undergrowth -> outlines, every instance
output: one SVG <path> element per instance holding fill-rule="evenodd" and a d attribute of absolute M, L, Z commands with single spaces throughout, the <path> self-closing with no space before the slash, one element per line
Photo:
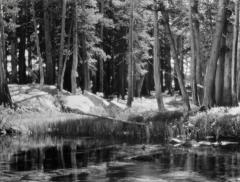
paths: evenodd
<path fill-rule="evenodd" d="M 222 138 L 228 138 L 228 139 L 232 138 L 239 139 L 240 137 L 240 115 L 236 114 L 232 114 L 228 112 L 226 108 L 225 109 L 220 111 L 225 111 L 223 112 L 214 112 L 210 111 L 208 112 L 198 113 L 195 115 L 189 118 L 189 123 L 192 125 L 189 128 L 190 133 L 192 138 L 196 138 L 203 139 L 207 138 L 209 136 L 213 136 L 217 140 L 221 139 Z"/>

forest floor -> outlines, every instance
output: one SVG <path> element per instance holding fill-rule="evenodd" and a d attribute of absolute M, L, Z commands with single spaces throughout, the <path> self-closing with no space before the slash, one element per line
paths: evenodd
<path fill-rule="evenodd" d="M 178 135 L 186 135 L 186 130 L 189 137 L 204 139 L 213 136 L 218 139 L 220 137 L 234 137 L 240 138 L 240 107 L 230 108 L 222 107 L 214 108 L 205 112 L 197 112 L 198 108 L 192 105 L 191 104 L 193 111 L 184 118 L 183 103 L 180 96 L 171 96 L 164 94 L 164 100 L 166 111 L 159 114 L 157 111 L 157 104 L 154 96 L 150 97 L 135 98 L 131 108 L 126 107 L 126 100 L 122 100 L 115 98 L 112 100 L 106 100 L 97 95 L 87 92 L 74 95 L 66 91 L 58 92 L 55 86 L 45 86 L 40 89 L 39 85 L 9 85 L 12 98 L 16 106 L 15 110 L 12 109 L 0 108 L 0 134 L 15 133 L 29 134 L 35 131 L 39 132 L 41 130 L 47 131 L 52 130 L 49 126 L 56 123 L 68 123 L 68 121 L 74 121 L 76 126 L 78 123 L 77 121 L 89 118 L 88 114 L 102 117 L 113 118 L 117 120 L 139 122 L 147 122 L 151 121 L 160 123 L 159 127 L 163 129 L 162 125 L 159 121 L 165 121 L 170 124 L 166 127 L 168 136 L 175 137 Z M 70 112 L 75 110 L 80 111 L 77 113 Z M 154 125 L 156 132 L 160 132 Z M 182 127 L 179 127 L 179 123 L 181 123 Z M 116 127 L 114 125 L 108 127 Z M 140 121 L 138 116 L 141 116 Z M 94 131 L 96 133 L 96 127 Z"/>

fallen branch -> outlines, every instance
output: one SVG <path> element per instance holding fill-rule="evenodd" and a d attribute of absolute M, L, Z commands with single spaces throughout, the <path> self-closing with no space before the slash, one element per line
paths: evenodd
<path fill-rule="evenodd" d="M 68 107 L 67 111 L 69 111 L 69 112 L 82 115 L 94 117 L 98 118 L 105 119 L 113 121 L 120 122 L 128 124 L 143 126 L 145 126 L 145 127 L 149 125 L 148 123 L 143 123 L 131 121 L 124 120 L 118 119 L 112 117 L 104 116 L 97 115 L 89 113 L 87 113 L 80 111 L 76 109 L 69 109 Z"/>

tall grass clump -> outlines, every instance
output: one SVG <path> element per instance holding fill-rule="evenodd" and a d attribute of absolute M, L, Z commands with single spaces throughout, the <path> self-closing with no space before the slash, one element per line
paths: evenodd
<path fill-rule="evenodd" d="M 233 138 L 238 139 L 240 138 L 240 115 L 236 114 L 231 114 L 233 113 L 228 112 L 227 108 L 216 108 L 207 112 L 199 113 L 189 118 L 189 124 L 190 122 L 192 127 L 189 128 L 191 135 L 192 138 L 202 139 L 206 139 L 207 137 L 212 136 L 217 140 L 222 139 L 229 139 Z"/>
<path fill-rule="evenodd" d="M 140 138 L 144 137 L 144 129 L 142 126 L 138 126 L 105 119 L 94 118 L 88 117 L 89 118 L 73 119 L 69 119 L 64 121 L 49 123 L 45 127 L 40 129 L 36 128 L 32 131 L 35 135 L 37 134 L 46 133 L 48 132 L 55 135 L 60 135 L 65 136 L 69 135 L 74 136 L 81 136 L 102 137 L 123 137 L 125 136 L 133 138 L 135 137 Z"/>
<path fill-rule="evenodd" d="M 151 131 L 151 137 L 154 138 L 168 139 L 170 137 L 175 137 L 179 135 L 183 135 L 184 131 L 183 130 L 183 123 L 185 120 L 184 115 L 182 112 L 178 111 L 166 111 L 162 112 L 157 112 L 153 113 L 149 116 L 145 120 L 151 124 L 151 128 L 150 133 Z"/>

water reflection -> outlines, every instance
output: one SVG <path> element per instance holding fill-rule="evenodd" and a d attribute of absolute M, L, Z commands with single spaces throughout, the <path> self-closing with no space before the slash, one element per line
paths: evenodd
<path fill-rule="evenodd" d="M 114 141 L 107 141 L 82 138 L 78 139 L 50 138 L 34 139 L 4 139 L 1 144 L 0 163 L 0 181 L 61 181 L 65 182 L 76 181 L 84 181 L 129 182 L 143 182 L 187 181 L 192 182 L 215 181 L 240 181 L 240 170 L 239 166 L 240 162 L 240 157 L 239 146 L 232 148 L 218 148 L 214 147 L 196 148 L 174 148 L 170 146 L 166 146 L 159 148 L 157 152 L 151 153 L 146 151 L 152 146 L 141 147 L 134 145 L 122 144 L 114 145 Z M 140 149 L 142 154 L 147 153 L 152 157 L 138 157 Z"/>
<path fill-rule="evenodd" d="M 40 170 L 49 171 L 58 169 L 71 168 L 75 169 L 76 168 L 80 168 L 87 167 L 90 163 L 97 164 L 103 162 L 107 162 L 111 160 L 111 153 L 115 146 L 98 149 L 94 149 L 84 148 L 84 145 L 79 145 L 75 143 L 71 143 L 69 144 L 64 144 L 61 146 L 47 146 L 47 147 L 31 149 L 26 151 L 20 151 L 12 155 L 10 162 L 10 171 L 21 171 Z"/>

